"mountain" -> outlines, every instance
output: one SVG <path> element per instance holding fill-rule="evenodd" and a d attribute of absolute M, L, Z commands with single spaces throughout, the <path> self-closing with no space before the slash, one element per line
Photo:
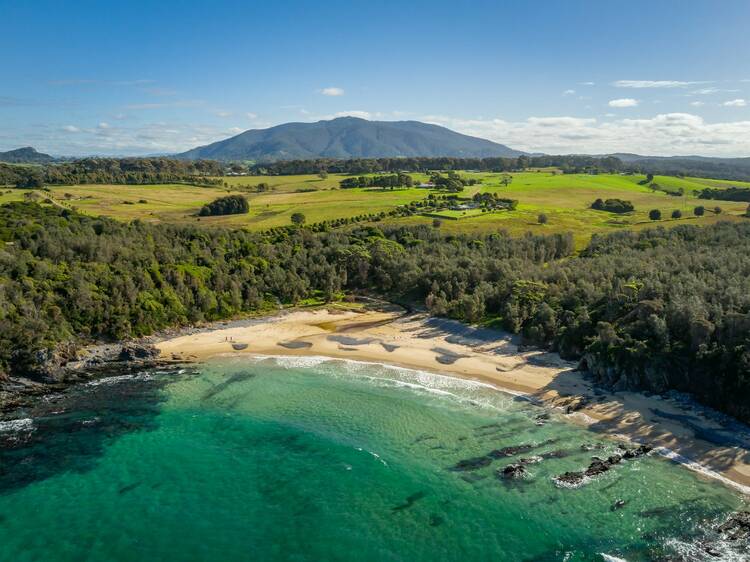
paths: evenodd
<path fill-rule="evenodd" d="M 25 147 L 5 152 L 0 152 L 0 162 L 15 163 L 48 163 L 55 160 L 52 156 L 39 152 L 32 147 Z"/>
<path fill-rule="evenodd" d="M 413 121 L 388 122 L 367 120 L 353 117 L 342 117 L 331 120 L 312 123 L 288 123 L 266 129 L 250 130 L 225 140 L 190 150 L 175 157 L 185 159 L 250 160 L 258 162 L 285 160 L 327 158 L 431 157 L 449 156 L 456 157 L 516 157 L 524 153 L 491 141 L 461 134 L 440 126 Z"/>

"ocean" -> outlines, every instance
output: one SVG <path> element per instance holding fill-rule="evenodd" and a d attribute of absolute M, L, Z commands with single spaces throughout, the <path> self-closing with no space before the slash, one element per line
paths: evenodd
<path fill-rule="evenodd" d="M 745 560 L 747 555 L 711 530 L 734 510 L 747 509 L 747 500 L 738 492 L 654 454 L 626 460 L 576 485 L 563 485 L 554 479 L 565 472 L 586 470 L 594 457 L 604 458 L 622 451 L 622 445 L 569 422 L 562 415 L 479 382 L 384 365 L 311 357 L 220 357 L 202 364 L 101 377 L 42 403 L 24 418 L 0 424 L 0 561 L 284 560 L 303 561 L 459 561 Z M 514 478 L 502 475 L 508 465 L 523 467 Z"/>

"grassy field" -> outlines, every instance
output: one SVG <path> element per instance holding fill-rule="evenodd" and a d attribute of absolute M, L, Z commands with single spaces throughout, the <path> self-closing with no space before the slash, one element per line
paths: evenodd
<path fill-rule="evenodd" d="M 500 174 L 462 172 L 463 176 L 477 178 L 481 183 L 467 188 L 461 196 L 470 196 L 477 192 L 494 192 L 519 201 L 518 210 L 487 213 L 444 211 L 462 219 L 444 221 L 442 228 L 453 231 L 483 231 L 504 229 L 511 233 L 572 231 L 581 245 L 594 233 L 626 228 L 642 228 L 656 225 L 707 224 L 721 220 L 741 220 L 748 204 L 697 199 L 695 192 L 708 187 L 750 187 L 750 183 L 706 179 L 657 176 L 654 181 L 664 189 L 672 191 L 682 188 L 686 195 L 678 197 L 639 184 L 645 176 L 597 175 L 563 175 L 546 170 L 513 174 L 513 182 L 507 187 L 500 185 Z M 331 174 L 324 179 L 311 175 L 259 177 L 227 177 L 223 187 L 197 187 L 181 185 L 132 186 L 116 185 L 91 185 L 52 187 L 51 194 L 55 201 L 88 214 L 109 216 L 123 220 L 139 219 L 156 222 L 192 222 L 204 225 L 226 225 L 258 230 L 290 224 L 291 213 L 300 212 L 306 215 L 307 223 L 391 210 L 397 206 L 424 199 L 431 191 L 421 188 L 386 190 L 375 188 L 339 189 L 339 183 L 345 176 Z M 251 211 L 246 215 L 196 218 L 195 214 L 204 203 L 231 193 L 241 193 L 249 198 Z M 632 201 L 635 212 L 621 215 L 589 209 L 595 198 L 618 198 Z M 22 199 L 28 190 L 0 189 L 0 202 Z M 413 216 L 390 221 L 406 224 L 432 224 L 432 217 Z M 651 209 L 660 209 L 664 220 L 650 222 L 648 214 Z M 262 193 L 253 192 L 254 186 L 262 182 L 268 184 L 272 190 Z M 693 208 L 703 204 L 707 210 L 704 217 L 694 217 Z M 675 209 L 682 210 L 683 218 L 676 220 L 669 218 Z M 543 213 L 548 217 L 547 225 L 538 224 L 537 217 Z M 415 174 L 415 181 L 425 181 L 427 176 Z M 718 205 L 723 209 L 720 215 L 711 210 Z"/>

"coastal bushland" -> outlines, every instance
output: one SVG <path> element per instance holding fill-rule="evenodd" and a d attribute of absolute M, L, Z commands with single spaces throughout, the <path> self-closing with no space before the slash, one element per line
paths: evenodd
<path fill-rule="evenodd" d="M 433 314 L 503 328 L 522 335 L 526 342 L 553 350 L 568 358 L 578 358 L 600 381 L 617 388 L 688 391 L 710 405 L 750 421 L 750 223 L 720 223 L 702 228 L 690 225 L 597 235 L 577 254 L 570 234 L 510 236 L 501 232 L 453 234 L 431 226 L 362 226 L 317 233 L 303 227 L 264 233 L 192 226 L 148 224 L 139 220 L 124 223 L 30 202 L 16 202 L 0 206 L 0 373 L 41 377 L 39 363 L 58 346 L 142 336 L 167 327 L 220 319 L 315 299 L 322 303 L 356 291 L 424 304 Z"/>

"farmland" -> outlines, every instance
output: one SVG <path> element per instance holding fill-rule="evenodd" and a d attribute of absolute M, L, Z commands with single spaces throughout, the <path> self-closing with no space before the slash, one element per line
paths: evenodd
<path fill-rule="evenodd" d="M 696 192 L 705 188 L 750 187 L 750 183 L 705 179 L 658 176 L 652 181 L 660 187 L 656 190 L 645 184 L 645 176 L 608 174 L 594 175 L 564 175 L 547 169 L 512 174 L 512 182 L 508 186 L 501 184 L 502 174 L 461 172 L 461 177 L 476 179 L 479 183 L 469 186 L 458 196 L 470 197 L 476 193 L 490 192 L 519 201 L 517 210 L 486 212 L 474 209 L 466 211 L 442 211 L 446 219 L 462 219 L 443 221 L 441 228 L 449 231 L 482 232 L 502 229 L 514 234 L 528 232 L 573 232 L 579 245 L 585 243 L 592 234 L 626 228 L 638 229 L 655 225 L 708 224 L 722 220 L 741 220 L 748 204 L 698 199 Z M 202 187 L 180 184 L 150 185 L 87 185 L 50 187 L 48 192 L 36 191 L 42 198 L 51 198 L 57 203 L 91 215 L 103 215 L 126 221 L 136 219 L 152 222 L 184 223 L 193 222 L 208 226 L 227 226 L 258 230 L 289 225 L 292 213 L 303 213 L 308 223 L 391 211 L 399 206 L 425 199 L 433 190 L 418 187 L 389 189 L 373 188 L 340 189 L 339 182 L 347 176 L 332 174 L 323 178 L 313 175 L 281 176 L 239 176 L 222 178 L 224 186 Z M 250 202 L 249 214 L 214 217 L 195 217 L 197 212 L 205 203 L 229 194 L 243 194 Z M 632 213 L 616 214 L 591 209 L 590 205 L 597 198 L 617 198 L 631 201 L 636 208 Z M 397 224 L 432 224 L 434 218 L 418 215 L 386 219 Z M 30 190 L 6 189 L 0 191 L 0 203 L 25 198 Z M 650 221 L 648 214 L 653 208 L 661 211 L 662 221 Z M 700 205 L 707 207 L 703 217 L 694 216 L 693 209 Z M 412 174 L 416 184 L 428 181 L 428 175 Z M 682 219 L 671 219 L 673 210 L 682 211 Z M 538 224 L 539 214 L 547 215 L 547 224 Z M 266 191 L 257 192 L 258 184 L 267 184 Z M 712 211 L 716 206 L 722 207 L 720 215 Z M 680 189 L 685 193 L 681 196 L 675 195 Z"/>

